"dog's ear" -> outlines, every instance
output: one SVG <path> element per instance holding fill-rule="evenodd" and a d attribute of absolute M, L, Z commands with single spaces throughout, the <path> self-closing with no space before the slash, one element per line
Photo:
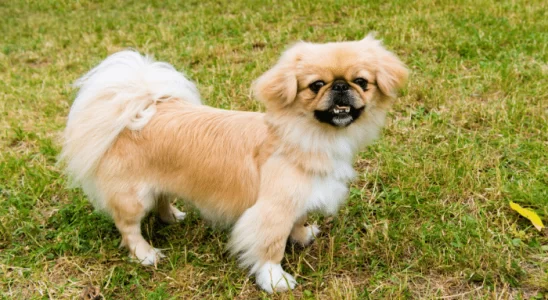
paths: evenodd
<path fill-rule="evenodd" d="M 383 47 L 381 41 L 375 39 L 373 34 L 368 34 L 361 42 L 365 44 L 368 48 L 373 49 L 376 54 L 378 66 L 376 77 L 377 84 L 381 92 L 385 95 L 393 98 L 397 96 L 397 91 L 403 87 L 407 81 L 408 75 L 408 70 L 404 63 L 395 55 Z"/>
<path fill-rule="evenodd" d="M 378 86 L 382 93 L 388 96 L 393 98 L 397 96 L 397 91 L 403 87 L 407 81 L 408 75 L 408 70 L 404 64 L 393 54 L 387 51 L 386 53 L 379 57 L 379 61 L 380 65 L 377 74 L 377 82 Z"/>
<path fill-rule="evenodd" d="M 294 101 L 297 94 L 298 84 L 295 70 L 301 55 L 300 49 L 303 43 L 299 43 L 285 51 L 275 66 L 259 77 L 253 84 L 253 93 L 257 99 L 261 101 L 269 108 L 282 108 L 288 105 Z"/>

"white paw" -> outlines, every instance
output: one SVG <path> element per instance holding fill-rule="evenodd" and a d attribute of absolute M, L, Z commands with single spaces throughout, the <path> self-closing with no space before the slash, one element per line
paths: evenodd
<path fill-rule="evenodd" d="M 149 247 L 151 248 L 147 251 L 135 251 L 135 259 L 139 261 L 142 265 L 148 266 L 152 265 L 156 265 L 160 259 L 165 257 L 165 255 L 161 253 L 160 249 Z"/>
<path fill-rule="evenodd" d="M 175 224 L 184 220 L 186 216 L 186 213 L 182 212 L 172 205 L 170 205 L 169 210 L 170 211 L 165 212 L 163 211 L 159 213 L 160 218 L 164 223 L 169 224 Z"/>
<path fill-rule="evenodd" d="M 184 220 L 186 216 L 186 213 L 176 210 L 178 211 L 174 212 L 174 216 L 176 220 L 180 222 Z"/>
<path fill-rule="evenodd" d="M 320 232 L 319 226 L 315 225 L 309 225 L 305 228 L 307 228 L 307 235 L 306 242 L 303 244 L 307 245 L 313 242 Z"/>
<path fill-rule="evenodd" d="M 294 288 L 297 283 L 294 277 L 287 273 L 283 270 L 280 264 L 265 263 L 256 273 L 256 283 L 264 290 L 269 293 L 286 291 Z"/>
<path fill-rule="evenodd" d="M 319 234 L 320 232 L 319 226 L 315 225 L 309 225 L 305 227 L 305 233 L 304 237 L 298 239 L 292 238 L 291 241 L 299 244 L 303 246 L 306 246 L 312 243 Z"/>

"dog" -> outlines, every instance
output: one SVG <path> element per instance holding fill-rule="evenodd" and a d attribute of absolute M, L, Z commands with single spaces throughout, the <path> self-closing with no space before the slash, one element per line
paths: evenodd
<path fill-rule="evenodd" d="M 320 44 L 301 41 L 288 48 L 273 67 L 258 78 L 252 85 L 253 95 L 265 105 L 266 113 L 223 110 L 203 105 L 195 85 L 168 63 L 158 62 L 131 50 L 114 53 L 75 83 L 79 91 L 68 116 L 61 158 L 72 181 L 81 187 L 95 207 L 111 216 L 122 237 L 122 243 L 142 265 L 155 265 L 163 255 L 142 237 L 140 225 L 147 212 L 156 211 L 162 221 L 173 223 L 184 219 L 186 214 L 171 204 L 177 197 L 192 203 L 207 220 L 232 225 L 228 248 L 232 254 L 237 255 L 241 266 L 250 270 L 260 288 L 270 293 L 295 288 L 296 279 L 284 271 L 281 264 L 287 240 L 303 245 L 311 243 L 320 231 L 318 225 L 307 225 L 307 214 L 316 211 L 333 216 L 347 197 L 349 183 L 354 179 L 353 159 L 360 150 L 377 138 L 391 104 L 409 76 L 406 66 L 371 34 L 361 40 Z"/>

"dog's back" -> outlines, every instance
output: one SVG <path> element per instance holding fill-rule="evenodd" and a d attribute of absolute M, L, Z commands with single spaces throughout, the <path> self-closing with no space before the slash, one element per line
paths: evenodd
<path fill-rule="evenodd" d="M 138 184 L 143 189 L 151 189 L 157 192 L 177 195 L 198 207 L 202 215 L 213 222 L 232 223 L 249 207 L 256 201 L 259 188 L 260 161 L 256 156 L 255 151 L 267 136 L 267 129 L 261 113 L 223 110 L 205 106 L 198 106 L 172 101 L 157 104 L 157 111 L 150 121 L 141 131 L 137 132 L 128 129 L 123 131 L 99 164 L 97 177 L 101 182 L 102 190 L 107 190 L 118 181 L 125 181 L 125 184 Z"/>

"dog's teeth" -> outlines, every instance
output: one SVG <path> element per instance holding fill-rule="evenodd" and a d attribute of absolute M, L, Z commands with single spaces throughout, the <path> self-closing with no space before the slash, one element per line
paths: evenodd
<path fill-rule="evenodd" d="M 337 109 L 334 109 L 334 110 L 335 113 L 339 113 L 341 111 Z"/>

